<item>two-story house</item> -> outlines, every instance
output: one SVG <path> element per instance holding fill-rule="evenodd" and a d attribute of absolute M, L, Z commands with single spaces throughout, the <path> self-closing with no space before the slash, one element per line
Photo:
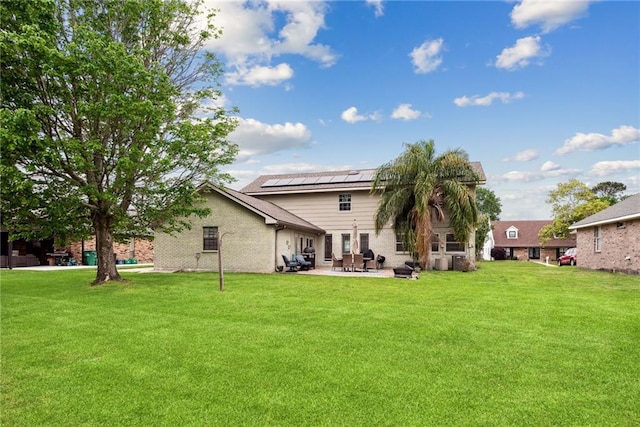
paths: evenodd
<path fill-rule="evenodd" d="M 391 267 L 402 264 L 412 258 L 403 247 L 401 236 L 397 236 L 390 224 L 376 234 L 373 220 L 380 197 L 370 191 L 375 169 L 270 175 L 261 175 L 239 191 L 217 189 L 210 186 L 201 189 L 212 214 L 206 218 L 192 218 L 192 229 L 174 236 L 157 233 L 155 242 L 156 268 L 217 269 L 216 248 L 207 247 L 206 232 L 221 237 L 225 232 L 224 244 L 228 249 L 224 256 L 223 267 L 230 271 L 271 272 L 283 264 L 282 255 L 301 254 L 313 250 L 315 266 L 331 266 L 333 253 L 337 258 L 352 251 L 353 223 L 357 223 L 358 252 L 364 252 L 369 249 L 385 258 L 384 266 Z M 450 269 L 456 256 L 473 259 L 475 252 L 473 245 L 475 237 L 472 233 L 468 242 L 457 242 L 446 218 L 440 222 L 434 222 L 431 258 L 432 267 L 437 259 L 444 260 Z M 472 165 L 480 178 L 481 185 L 486 179 L 480 163 L 474 161 Z M 476 182 L 468 184 L 475 188 Z"/>

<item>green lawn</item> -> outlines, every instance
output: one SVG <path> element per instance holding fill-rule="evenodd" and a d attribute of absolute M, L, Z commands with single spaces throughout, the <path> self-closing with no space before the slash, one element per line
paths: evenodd
<path fill-rule="evenodd" d="M 226 274 L 226 292 L 218 292 L 217 274 L 144 274 L 122 271 L 129 282 L 90 287 L 94 272 L 87 270 L 51 272 L 1 271 L 1 426 L 74 425 L 134 426 L 222 425 L 226 426 L 379 425 L 401 426 L 416 425 L 594 425 L 640 426 L 640 278 L 518 262 L 482 263 L 479 271 L 467 273 L 434 271 L 422 274 L 419 280 L 326 277 L 289 274 Z"/>

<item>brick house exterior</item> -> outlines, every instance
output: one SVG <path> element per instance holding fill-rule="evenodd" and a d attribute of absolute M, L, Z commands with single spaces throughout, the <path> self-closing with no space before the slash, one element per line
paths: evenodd
<path fill-rule="evenodd" d="M 222 258 L 224 271 L 267 273 L 275 272 L 275 266 L 284 266 L 282 255 L 290 256 L 295 250 L 295 245 L 302 241 L 304 245 L 313 246 L 325 231 L 271 203 L 241 193 L 230 189 L 223 189 L 207 184 L 199 188 L 205 204 L 212 211 L 206 218 L 190 217 L 191 228 L 172 235 L 158 231 L 155 234 L 155 254 L 154 269 L 159 270 L 219 271 L 218 256 Z M 218 244 L 222 240 L 222 251 L 220 254 Z"/>
<path fill-rule="evenodd" d="M 640 274 L 640 193 L 623 200 L 604 210 L 586 218 L 570 226 L 570 230 L 575 230 L 577 234 L 578 268 L 593 269 L 634 274 Z"/>
<path fill-rule="evenodd" d="M 114 252 L 118 260 L 134 259 L 139 263 L 154 263 L 154 243 L 152 239 L 135 238 L 126 243 L 114 242 Z M 85 251 L 96 251 L 95 236 L 89 239 L 84 241 L 75 242 L 64 247 L 78 263 L 82 263 L 82 250 L 83 246 Z"/>
<path fill-rule="evenodd" d="M 494 248 L 504 248 L 508 259 L 546 261 L 547 257 L 551 261 L 556 261 L 568 248 L 575 247 L 576 241 L 573 235 L 566 239 L 553 239 L 543 245 L 538 236 L 540 231 L 543 227 L 552 223 L 552 220 L 519 220 L 515 221 L 491 221 L 492 228 L 491 232 Z"/>

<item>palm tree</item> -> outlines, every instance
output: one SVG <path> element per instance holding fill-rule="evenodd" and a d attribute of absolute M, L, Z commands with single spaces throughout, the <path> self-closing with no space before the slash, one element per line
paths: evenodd
<path fill-rule="evenodd" d="M 474 192 L 468 184 L 478 182 L 479 178 L 469 162 L 467 153 L 461 149 L 449 150 L 440 155 L 436 155 L 433 139 L 406 145 L 406 150 L 396 159 L 383 165 L 376 170 L 371 189 L 371 193 L 379 193 L 381 197 L 374 217 L 376 233 L 380 232 L 385 224 L 392 220 L 395 232 L 401 235 L 406 248 L 412 253 L 416 254 L 422 268 L 428 268 L 433 219 L 443 221 L 447 212 L 454 237 L 460 242 L 467 242 L 477 222 L 478 214 Z"/>

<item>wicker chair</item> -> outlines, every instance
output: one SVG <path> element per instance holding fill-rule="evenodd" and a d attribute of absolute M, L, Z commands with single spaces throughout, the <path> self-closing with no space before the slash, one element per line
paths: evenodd
<path fill-rule="evenodd" d="M 334 253 L 332 251 L 332 270 L 335 270 L 335 268 L 340 268 L 342 271 L 343 267 L 343 259 L 338 259 L 336 258 Z"/>
<path fill-rule="evenodd" d="M 353 267 L 353 255 L 350 253 L 344 253 L 343 256 L 342 260 L 343 266 L 343 271 L 352 271 Z"/>
<path fill-rule="evenodd" d="M 364 256 L 360 253 L 358 253 L 353 255 L 353 270 L 357 272 L 358 269 L 365 270 Z"/>

